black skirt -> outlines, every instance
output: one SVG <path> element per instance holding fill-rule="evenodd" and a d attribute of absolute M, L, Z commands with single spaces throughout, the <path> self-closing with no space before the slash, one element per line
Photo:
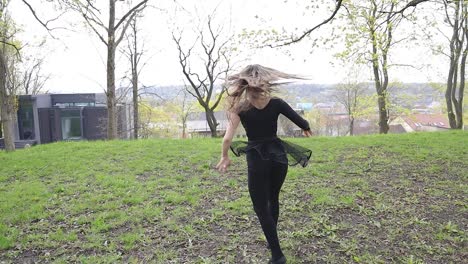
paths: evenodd
<path fill-rule="evenodd" d="M 306 167 L 312 155 L 312 151 L 296 144 L 283 140 L 277 137 L 262 139 L 261 140 L 237 141 L 232 142 L 230 147 L 232 151 L 238 158 L 241 154 L 245 154 L 249 151 L 257 151 L 263 160 L 272 160 L 292 166 L 299 164 L 303 167 Z"/>

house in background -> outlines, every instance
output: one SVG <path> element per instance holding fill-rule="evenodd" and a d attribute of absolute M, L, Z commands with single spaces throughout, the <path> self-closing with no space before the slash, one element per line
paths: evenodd
<path fill-rule="evenodd" d="M 388 133 L 397 134 L 414 132 L 423 131 L 445 131 L 451 128 L 450 127 L 446 115 L 440 114 L 423 114 L 420 113 L 407 116 L 399 116 L 395 118 L 389 122 L 389 129 Z M 380 132 L 379 131 L 378 120 L 371 121 L 356 121 L 354 128 L 354 135 L 376 134 Z"/>
<path fill-rule="evenodd" d="M 65 140 L 90 140 L 105 139 L 107 136 L 107 115 L 106 98 L 105 94 L 98 94 L 55 94 L 21 95 L 18 98 L 18 107 L 15 130 L 15 144 L 20 147 L 25 143 L 32 144 L 41 144 Z M 118 129 L 120 138 L 129 138 L 131 134 L 132 112 L 130 105 L 122 104 L 118 106 Z"/>
<path fill-rule="evenodd" d="M 211 132 L 210 128 L 206 119 L 206 112 L 193 112 L 188 115 L 187 122 L 187 132 L 190 138 L 197 137 L 211 137 Z M 227 115 L 225 111 L 218 111 L 214 113 L 217 122 L 219 123 L 216 129 L 218 135 L 223 135 L 226 131 L 228 122 Z"/>
<path fill-rule="evenodd" d="M 394 119 L 389 123 L 390 127 L 394 127 L 396 131 L 397 128 L 400 133 L 402 133 L 401 131 L 409 132 L 428 131 L 445 131 L 450 129 L 449 121 L 446 115 L 442 114 L 424 114 L 418 113 L 420 114 L 414 114 L 407 116 L 400 116 Z"/>

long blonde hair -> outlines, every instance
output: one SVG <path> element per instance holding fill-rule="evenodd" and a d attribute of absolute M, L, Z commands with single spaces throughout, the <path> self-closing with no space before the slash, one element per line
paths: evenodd
<path fill-rule="evenodd" d="M 257 64 L 247 66 L 238 73 L 228 76 L 226 82 L 228 99 L 227 97 L 228 106 L 227 107 L 229 112 L 239 113 L 247 110 L 251 107 L 251 103 L 247 99 L 247 90 L 249 90 L 250 95 L 255 98 L 271 96 L 271 93 L 275 91 L 275 87 L 280 84 L 277 81 L 291 79 L 306 79 L 295 74 L 289 74 Z"/>

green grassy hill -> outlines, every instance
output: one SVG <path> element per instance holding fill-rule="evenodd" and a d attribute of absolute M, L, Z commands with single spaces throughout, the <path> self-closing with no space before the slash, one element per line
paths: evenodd
<path fill-rule="evenodd" d="M 245 158 L 234 158 L 230 173 L 220 174 L 213 170 L 220 154 L 220 139 L 196 139 L 192 140 L 155 140 L 58 143 L 43 145 L 10 153 L 0 153 L 0 262 L 20 263 L 37 261 L 63 263 L 73 262 L 92 263 L 112 263 L 119 262 L 144 263 L 265 263 L 268 257 L 264 239 L 251 205 L 247 189 Z M 307 168 L 291 167 L 281 195 L 280 236 L 284 251 L 291 263 L 461 263 L 468 258 L 467 241 L 468 211 L 468 132 L 447 132 L 380 136 L 295 139 L 291 140 L 313 150 L 313 160 Z"/>

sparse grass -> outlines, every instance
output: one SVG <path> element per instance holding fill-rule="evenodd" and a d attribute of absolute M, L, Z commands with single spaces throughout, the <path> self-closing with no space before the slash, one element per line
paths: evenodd
<path fill-rule="evenodd" d="M 219 156 L 220 139 L 197 139 L 193 140 L 155 140 L 92 142 L 64 142 L 38 146 L 8 154 L 0 151 L 0 263 L 38 262 L 69 263 L 264 263 L 268 258 L 265 240 L 253 211 L 247 189 L 245 158 L 233 158 L 233 165 L 228 173 L 220 174 L 213 170 Z M 468 132 L 447 132 L 357 137 L 290 139 L 313 150 L 313 159 L 307 168 L 291 167 L 282 191 L 279 230 L 282 245 L 290 263 L 461 263 L 468 258 L 466 229 L 468 225 Z"/>

